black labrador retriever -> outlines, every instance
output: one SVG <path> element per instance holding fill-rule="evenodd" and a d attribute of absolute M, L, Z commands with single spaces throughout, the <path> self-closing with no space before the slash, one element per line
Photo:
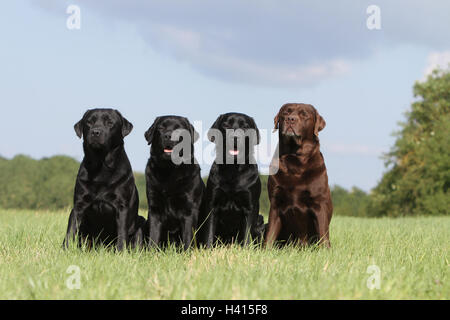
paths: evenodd
<path fill-rule="evenodd" d="M 227 113 L 220 115 L 208 132 L 209 140 L 216 144 L 216 159 L 212 165 L 208 179 L 202 214 L 202 219 L 206 219 L 205 226 L 201 229 L 202 241 L 209 248 L 218 238 L 223 243 L 229 243 L 234 242 L 248 244 L 252 240 L 261 241 L 264 230 L 263 216 L 259 215 L 259 201 L 261 190 L 261 183 L 257 166 L 254 156 L 254 146 L 259 143 L 260 137 L 259 131 L 253 118 L 241 113 Z"/>
<path fill-rule="evenodd" d="M 194 158 L 194 143 L 198 138 L 198 134 L 187 118 L 171 115 L 158 117 L 144 135 L 149 145 L 151 144 L 150 157 L 147 164 L 145 173 L 146 177 L 146 189 L 149 209 L 148 218 L 149 246 L 163 246 L 170 242 L 183 245 L 186 251 L 193 242 L 194 233 L 197 228 L 198 218 L 205 186 L 200 174 L 200 168 Z"/>
<path fill-rule="evenodd" d="M 143 240 L 143 227 L 146 220 L 138 214 L 139 199 L 130 163 L 124 149 L 124 137 L 130 133 L 133 127 L 116 109 L 93 109 L 87 111 L 79 122 L 75 124 L 74 128 L 78 137 L 83 139 L 84 158 L 79 168 L 74 191 L 74 206 L 70 214 L 66 235 L 62 247 L 67 248 L 70 240 L 78 236 L 78 245 L 85 241 L 89 246 L 95 244 L 116 245 L 118 251 L 131 244 L 132 246 L 141 245 Z"/>

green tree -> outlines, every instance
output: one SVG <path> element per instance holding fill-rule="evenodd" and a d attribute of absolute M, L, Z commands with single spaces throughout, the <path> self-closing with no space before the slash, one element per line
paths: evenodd
<path fill-rule="evenodd" d="M 79 165 L 77 161 L 69 157 L 63 156 L 58 156 L 36 160 L 24 155 L 19 155 L 10 160 L 0 160 L 0 208 L 54 209 L 63 208 L 72 205 L 74 184 Z"/>
<path fill-rule="evenodd" d="M 342 187 L 336 185 L 331 188 L 331 192 L 333 207 L 333 215 L 355 216 L 358 217 L 367 216 L 367 208 L 369 201 L 369 195 L 365 192 L 357 187 L 353 187 L 350 191 L 348 191 Z"/>
<path fill-rule="evenodd" d="M 147 211 L 148 209 L 147 197 L 146 192 L 146 183 L 145 174 L 143 173 L 138 172 L 134 172 L 135 183 L 138 191 L 139 199 L 139 209 Z"/>
<path fill-rule="evenodd" d="M 372 193 L 372 199 L 368 211 L 371 216 L 431 215 L 448 214 L 450 203 L 449 187 L 450 181 L 450 70 L 436 70 L 423 82 L 416 82 L 414 86 L 414 95 L 416 100 L 406 114 L 406 121 L 401 124 L 401 131 L 394 133 L 397 139 L 390 152 L 385 155 L 385 164 L 388 170 Z"/>

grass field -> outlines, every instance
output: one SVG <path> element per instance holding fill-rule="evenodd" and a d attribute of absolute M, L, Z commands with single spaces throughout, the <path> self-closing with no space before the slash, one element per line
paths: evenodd
<path fill-rule="evenodd" d="M 42 212 L 3 210 L 0 214 L 0 299 L 446 299 L 450 299 L 449 270 L 450 217 L 388 218 L 376 219 L 341 217 L 334 217 L 331 226 L 332 249 L 316 248 L 301 249 L 291 248 L 265 250 L 260 248 L 218 247 L 212 250 L 195 250 L 185 253 L 179 253 L 170 248 L 164 252 L 156 251 L 136 251 L 117 253 L 110 250 L 85 251 L 77 249 L 61 250 L 61 245 L 68 217 L 68 212 Z M 380 272 L 379 289 L 368 289 L 367 280 L 375 275 L 367 272 L 369 265 L 376 265 Z M 77 275 L 67 272 L 70 265 L 79 267 L 80 289 L 69 289 L 65 282 Z"/>

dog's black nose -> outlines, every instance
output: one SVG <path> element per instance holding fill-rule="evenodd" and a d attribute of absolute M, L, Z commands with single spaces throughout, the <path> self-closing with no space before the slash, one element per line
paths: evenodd
<path fill-rule="evenodd" d="M 91 135 L 94 136 L 99 136 L 101 132 L 99 129 L 92 129 L 91 131 Z"/>

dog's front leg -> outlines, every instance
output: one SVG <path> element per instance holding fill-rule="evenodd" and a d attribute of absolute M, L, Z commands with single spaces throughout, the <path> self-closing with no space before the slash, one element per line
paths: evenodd
<path fill-rule="evenodd" d="M 162 223 L 160 214 L 155 211 L 157 210 L 149 210 L 149 236 L 150 240 L 148 244 L 149 247 L 158 247 L 160 244 L 162 229 Z"/>
<path fill-rule="evenodd" d="M 217 214 L 213 211 L 216 211 L 214 209 L 210 209 L 209 215 L 208 219 L 206 223 L 206 247 L 209 248 L 214 244 L 215 237 L 217 225 L 217 218 L 218 220 Z"/>
<path fill-rule="evenodd" d="M 253 213 L 254 212 L 249 211 L 245 213 L 246 219 L 244 234 L 244 245 L 247 246 L 249 245 L 252 239 L 251 238 L 251 231 L 254 224 L 255 220 Z"/>
<path fill-rule="evenodd" d="M 79 231 L 81 222 L 81 214 L 77 213 L 74 208 L 72 210 L 69 217 L 68 225 L 66 235 L 63 242 L 63 249 L 67 249 L 69 245 L 70 240 L 74 240 Z"/>
<path fill-rule="evenodd" d="M 321 205 L 319 210 L 315 212 L 315 216 L 314 225 L 317 233 L 319 237 L 318 241 L 319 245 L 324 245 L 328 248 L 332 247 L 331 246 L 329 236 L 329 222 L 327 212 L 327 207 L 323 205 Z"/>
<path fill-rule="evenodd" d="M 184 217 L 184 219 L 182 227 L 182 237 L 184 248 L 184 250 L 188 250 L 191 244 L 192 244 L 194 231 L 197 227 L 197 221 L 196 217 L 198 217 L 198 209 L 193 209 L 193 212 L 189 215 Z"/>
<path fill-rule="evenodd" d="M 122 251 L 128 244 L 128 236 L 127 219 L 128 209 L 123 208 L 125 209 L 119 210 L 118 209 L 118 213 L 116 217 L 117 229 L 117 249 L 118 251 Z"/>
<path fill-rule="evenodd" d="M 265 247 L 271 248 L 274 243 L 277 239 L 280 233 L 282 226 L 281 220 L 280 218 L 277 210 L 273 204 L 272 199 L 271 202 L 269 214 L 269 218 L 266 235 L 265 236 L 264 243 Z"/>

